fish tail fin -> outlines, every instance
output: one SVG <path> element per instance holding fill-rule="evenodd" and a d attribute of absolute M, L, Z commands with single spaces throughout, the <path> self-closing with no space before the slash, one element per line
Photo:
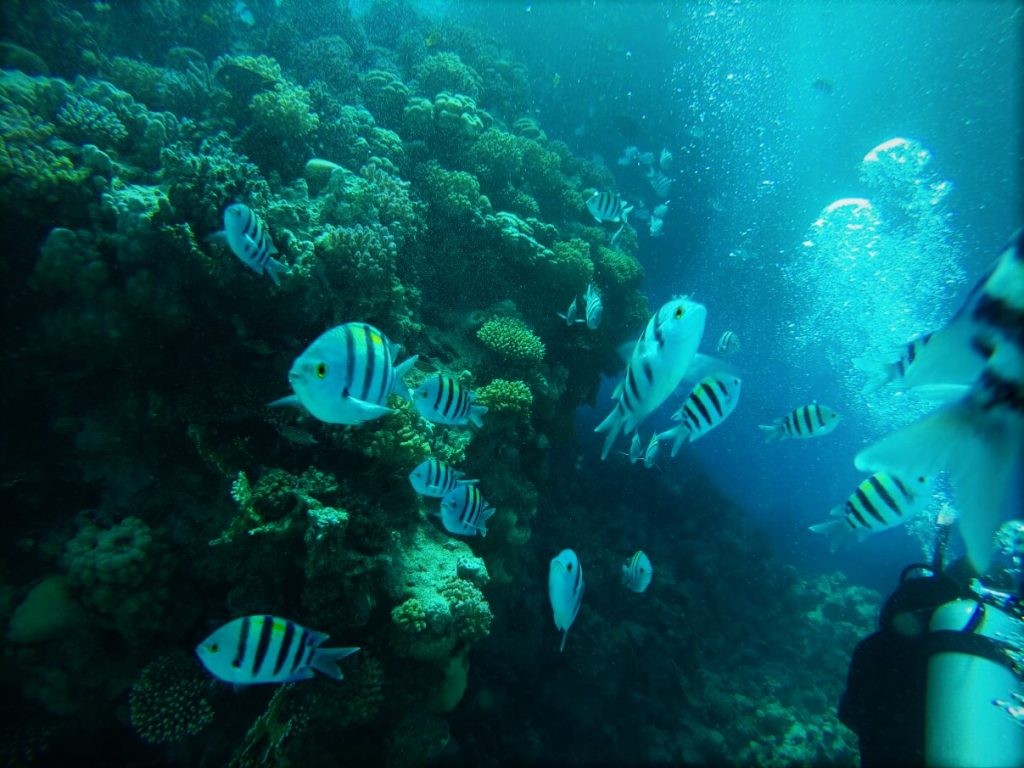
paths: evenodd
<path fill-rule="evenodd" d="M 829 545 L 830 552 L 834 553 L 849 542 L 852 536 L 852 530 L 845 519 L 845 514 L 842 507 L 834 507 L 830 513 L 831 520 L 822 523 L 809 526 L 810 531 L 825 535 Z"/>
<path fill-rule="evenodd" d="M 319 648 L 314 653 L 310 665 L 314 669 L 335 680 L 342 680 L 343 676 L 337 661 L 357 652 L 359 647 L 347 647 L 343 648 Z"/>
<path fill-rule="evenodd" d="M 859 469 L 870 471 L 888 471 L 896 475 L 933 477 L 943 470 L 948 471 L 956 507 L 960 513 L 959 524 L 969 561 L 978 573 L 984 574 L 992 559 L 994 534 L 1001 520 L 1019 514 L 1021 499 L 1022 456 L 1024 439 L 1024 422 L 1019 415 L 999 408 L 987 409 L 969 395 L 883 438 L 859 453 L 854 460 Z"/>
<path fill-rule="evenodd" d="M 493 517 L 496 512 L 496 508 L 488 506 L 481 512 L 478 530 L 482 537 L 486 537 L 488 531 L 487 524 L 491 517 Z"/>
<path fill-rule="evenodd" d="M 392 393 L 408 401 L 411 401 L 411 393 L 408 386 L 404 380 L 404 376 L 412 369 L 418 359 L 418 355 L 413 355 L 401 363 L 395 365 L 395 371 L 396 375 Z"/>
<path fill-rule="evenodd" d="M 670 458 L 675 458 L 682 445 L 690 440 L 690 427 L 684 422 L 662 433 L 658 434 L 657 438 L 659 442 L 672 439 L 673 443 L 670 453 Z"/>
<path fill-rule="evenodd" d="M 301 408 L 303 407 L 297 395 L 292 394 L 273 401 L 267 404 L 267 407 L 294 407 Z"/>
<path fill-rule="evenodd" d="M 472 424 L 478 428 L 483 428 L 482 416 L 488 412 L 488 407 L 474 404 L 470 408 L 467 418 Z"/>
<path fill-rule="evenodd" d="M 621 403 L 618 403 L 609 414 L 595 429 L 595 433 L 603 432 L 607 433 L 602 449 L 601 459 L 605 460 L 624 425 L 625 421 L 625 416 L 622 412 Z"/>
<path fill-rule="evenodd" d="M 866 395 L 874 392 L 896 377 L 895 364 L 865 356 L 853 358 L 852 362 L 855 368 L 868 375 L 869 379 L 862 389 L 862 394 Z"/>
<path fill-rule="evenodd" d="M 781 438 L 782 430 L 778 424 L 773 424 L 771 425 L 758 425 L 759 429 L 765 432 L 766 443 L 770 443 Z"/>
<path fill-rule="evenodd" d="M 568 630 L 563 630 L 563 633 L 559 649 L 560 653 L 564 651 L 564 647 L 567 639 Z"/>
<path fill-rule="evenodd" d="M 272 258 L 268 258 L 264 266 L 264 271 L 276 286 L 280 286 L 279 274 L 290 274 L 290 268 L 282 262 Z"/>
<path fill-rule="evenodd" d="M 608 244 L 613 245 L 621 234 L 625 226 L 625 219 L 623 222 L 613 235 L 612 235 Z"/>

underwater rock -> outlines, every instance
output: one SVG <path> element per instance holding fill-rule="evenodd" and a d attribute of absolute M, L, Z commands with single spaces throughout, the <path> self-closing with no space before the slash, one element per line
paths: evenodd
<path fill-rule="evenodd" d="M 49 67 L 42 58 L 28 49 L 8 41 L 0 41 L 0 69 L 9 70 L 19 70 L 28 75 L 49 75 Z"/>
<path fill-rule="evenodd" d="M 72 596 L 66 578 L 59 574 L 53 574 L 38 582 L 14 611 L 8 625 L 7 638 L 10 642 L 22 644 L 32 644 L 45 642 L 63 637 L 85 618 L 81 608 Z"/>

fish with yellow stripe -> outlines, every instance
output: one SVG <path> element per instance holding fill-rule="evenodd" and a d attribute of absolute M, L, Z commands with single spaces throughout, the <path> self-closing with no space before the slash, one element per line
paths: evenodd
<path fill-rule="evenodd" d="M 335 680 L 342 680 L 343 676 L 337 662 L 358 651 L 359 647 L 329 648 L 321 647 L 330 635 L 309 629 L 289 620 L 270 615 L 249 615 L 232 620 L 212 633 L 196 647 L 196 652 L 203 665 L 214 677 L 237 686 L 268 683 L 285 683 L 310 679 L 316 671 Z"/>
<path fill-rule="evenodd" d="M 387 404 L 392 393 L 409 400 L 410 394 L 403 378 L 418 359 L 415 355 L 397 365 L 394 361 L 400 347 L 392 344 L 376 327 L 362 322 L 350 322 L 332 328 L 316 339 L 293 363 L 288 378 L 295 394 L 273 401 L 270 406 L 290 405 L 303 407 L 316 418 L 327 423 L 352 425 L 366 422 L 394 412 Z"/>
<path fill-rule="evenodd" d="M 771 425 L 759 425 L 759 429 L 766 433 L 766 440 L 770 442 L 776 439 L 807 439 L 823 436 L 834 430 L 841 420 L 840 415 L 829 407 L 814 403 L 798 407 L 782 418 L 778 419 Z"/>
<path fill-rule="evenodd" d="M 862 541 L 871 535 L 903 524 L 923 510 L 931 500 L 932 478 L 921 475 L 906 479 L 884 472 L 878 472 L 861 482 L 843 505 L 835 507 L 830 514 L 832 520 L 808 527 L 812 532 L 824 534 L 828 539 L 833 552 L 849 540 Z"/>
<path fill-rule="evenodd" d="M 672 417 L 679 425 L 658 435 L 661 440 L 673 440 L 671 457 L 675 457 L 684 442 L 694 442 L 719 425 L 732 414 L 738 404 L 741 386 L 741 381 L 738 377 L 713 374 L 704 378 L 697 384 L 679 409 Z"/>
<path fill-rule="evenodd" d="M 653 315 L 633 348 L 626 366 L 624 379 L 616 388 L 612 397 L 618 401 L 606 418 L 595 428 L 595 432 L 607 432 L 600 457 L 605 459 L 620 434 L 630 434 L 672 394 L 694 362 L 704 330 L 707 312 L 702 304 L 684 297 L 673 299 L 665 304 Z"/>

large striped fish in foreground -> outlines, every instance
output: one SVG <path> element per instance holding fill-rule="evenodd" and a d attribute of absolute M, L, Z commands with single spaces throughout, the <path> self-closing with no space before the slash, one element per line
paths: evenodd
<path fill-rule="evenodd" d="M 826 535 L 830 545 L 830 551 L 834 552 L 850 540 L 862 541 L 873 534 L 901 525 L 919 513 L 931 500 L 930 492 L 933 486 L 933 479 L 922 475 L 904 479 L 885 472 L 878 472 L 861 482 L 843 505 L 833 508 L 830 513 L 831 520 L 810 526 L 808 530 Z"/>
<path fill-rule="evenodd" d="M 555 627 L 563 633 L 559 651 L 563 651 L 569 630 L 577 617 L 581 604 L 585 586 L 583 578 L 582 567 L 575 552 L 567 548 L 550 561 L 548 582 L 549 598 L 552 608 Z"/>
<path fill-rule="evenodd" d="M 412 394 L 412 401 L 416 409 L 422 417 L 433 423 L 452 426 L 465 426 L 470 423 L 479 428 L 483 426 L 482 417 L 488 412 L 488 407 L 475 404 L 475 394 L 453 377 L 439 373 L 424 379 Z"/>
<path fill-rule="evenodd" d="M 607 417 L 595 428 L 595 432 L 607 432 L 600 458 L 605 459 L 619 435 L 632 433 L 645 418 L 659 407 L 681 382 L 694 360 L 703 334 L 706 320 L 706 307 L 685 297 L 671 300 L 662 306 L 651 318 L 633 349 L 626 367 L 624 378 L 612 395 L 618 401 Z"/>
<path fill-rule="evenodd" d="M 397 365 L 393 362 L 398 349 L 377 329 L 367 323 L 351 322 L 331 328 L 315 340 L 293 363 L 288 378 L 295 394 L 272 402 L 270 406 L 293 405 L 304 407 L 311 415 L 327 423 L 352 425 L 366 422 L 394 412 L 386 405 L 391 393 L 409 399 L 410 394 L 402 378 L 418 359 L 415 355 Z"/>
<path fill-rule="evenodd" d="M 459 484 L 443 497 L 440 507 L 440 517 L 443 525 L 448 532 L 456 535 L 473 536 L 478 534 L 485 538 L 487 534 L 487 522 L 497 511 L 484 500 L 479 489 L 475 485 Z"/>
<path fill-rule="evenodd" d="M 265 274 L 277 285 L 281 284 L 277 273 L 290 271 L 286 265 L 271 257 L 278 252 L 268 234 L 262 219 L 245 204 L 235 203 L 226 208 L 223 215 L 224 229 L 205 237 L 207 242 L 225 244 L 247 266 L 258 274 Z"/>
<path fill-rule="evenodd" d="M 321 648 L 330 635 L 308 629 L 289 620 L 269 615 L 250 615 L 232 620 L 212 633 L 196 647 L 196 652 L 204 667 L 219 680 L 241 686 L 265 683 L 288 683 L 312 678 L 315 670 L 335 680 L 343 680 L 338 661 L 358 651 L 357 647 L 335 648 Z"/>
<path fill-rule="evenodd" d="M 991 565 L 994 535 L 1002 519 L 1019 515 L 1023 505 L 1024 454 L 1024 228 L 1016 232 L 993 266 L 972 291 L 950 324 L 933 334 L 925 349 L 933 376 L 931 383 L 960 385 L 968 372 L 934 358 L 941 350 L 965 366 L 984 361 L 965 393 L 958 399 L 879 440 L 856 455 L 855 464 L 862 471 L 886 471 L 904 477 L 948 472 L 969 563 L 981 574 Z M 926 355 L 922 352 L 913 365 L 919 365 Z M 954 338 L 965 347 L 955 349 Z"/>
<path fill-rule="evenodd" d="M 722 423 L 735 409 L 738 403 L 742 383 L 738 377 L 713 374 L 704 378 L 696 385 L 680 408 L 672 417 L 679 425 L 658 435 L 659 440 L 673 440 L 671 457 L 675 457 L 683 443 L 695 441 Z"/>
<path fill-rule="evenodd" d="M 759 425 L 759 429 L 766 433 L 766 441 L 770 442 L 776 439 L 807 439 L 823 436 L 834 430 L 841 420 L 840 415 L 830 408 L 814 403 L 798 407 L 782 418 L 776 419 L 772 425 Z"/>

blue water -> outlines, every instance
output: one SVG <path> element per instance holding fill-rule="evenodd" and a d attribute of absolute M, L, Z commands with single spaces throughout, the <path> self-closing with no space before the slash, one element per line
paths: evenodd
<path fill-rule="evenodd" d="M 840 568 L 858 582 L 886 591 L 904 563 L 921 558 L 921 545 L 902 530 L 887 532 L 852 550 L 830 555 L 824 543 L 805 529 L 845 499 L 862 477 L 852 466 L 852 455 L 880 432 L 858 416 L 864 402 L 851 399 L 835 380 L 845 374 L 812 352 L 794 361 L 778 328 L 788 322 L 787 285 L 777 267 L 800 259 L 800 244 L 809 225 L 832 200 L 870 195 L 857 172 L 866 151 L 895 135 L 915 138 L 932 152 L 931 169 L 955 185 L 946 201 L 950 226 L 961 240 L 962 267 L 969 276 L 937 311 L 947 317 L 954 312 L 973 279 L 990 264 L 1007 235 L 1020 223 L 1022 207 L 1022 99 L 1021 8 L 1017 3 L 857 3 L 701 3 L 668 8 L 652 5 L 509 3 L 476 11 L 533 65 L 540 121 L 582 155 L 600 155 L 613 169 L 624 193 L 653 197 L 639 171 L 613 164 L 629 142 L 657 152 L 664 145 L 675 153 L 677 171 L 664 238 L 649 238 L 640 223 L 641 260 L 647 272 L 646 292 L 654 308 L 675 294 L 691 294 L 709 308 L 705 352 L 726 328 L 739 332 L 744 347 L 731 361 L 744 377 L 742 403 L 726 425 L 688 449 L 724 490 L 759 520 L 782 556 L 811 570 Z M 755 427 L 815 399 L 842 412 L 844 424 L 825 439 L 764 445 Z M 579 421 L 582 433 L 604 416 L 612 382 L 606 382 L 595 413 L 584 410 Z M 622 115 L 637 123 L 637 140 L 623 138 L 613 124 Z M 738 267 L 726 254 L 742 246 L 753 255 Z M 831 93 L 814 88 L 817 80 L 827 80 Z"/>

